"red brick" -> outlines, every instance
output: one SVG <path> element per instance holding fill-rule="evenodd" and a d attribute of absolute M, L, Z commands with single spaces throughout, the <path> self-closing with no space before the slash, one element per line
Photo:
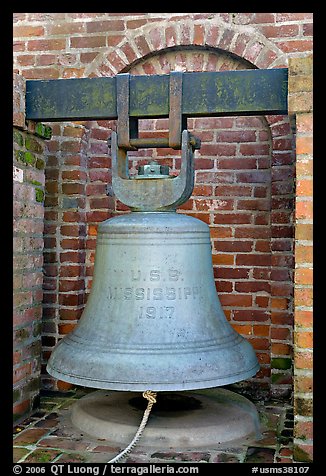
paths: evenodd
<path fill-rule="evenodd" d="M 304 52 L 311 52 L 313 45 L 313 44 L 312 40 L 301 40 L 297 39 L 299 40 L 295 40 L 281 41 L 277 42 L 277 46 L 285 53 Z"/>
<path fill-rule="evenodd" d="M 24 379 L 30 375 L 31 373 L 31 363 L 27 363 L 22 366 L 18 367 L 19 368 L 14 369 L 13 374 L 13 382 L 14 384 Z"/>
<path fill-rule="evenodd" d="M 232 326 L 235 331 L 242 335 L 247 336 L 252 334 L 253 329 L 251 325 L 239 324 L 239 325 L 232 323 Z"/>
<path fill-rule="evenodd" d="M 191 35 L 190 30 L 190 26 L 187 24 L 183 22 L 180 22 L 178 26 L 179 26 L 180 38 L 180 44 L 183 45 L 188 45 L 191 43 L 191 39 L 190 37 Z"/>
<path fill-rule="evenodd" d="M 260 352 L 257 352 L 257 358 L 260 365 L 265 364 L 270 364 L 270 358 L 269 354 Z"/>
<path fill-rule="evenodd" d="M 300 351 L 300 352 L 297 350 L 294 355 L 294 360 L 296 369 L 312 369 L 313 367 L 313 356 L 312 352 L 304 351 Z"/>
<path fill-rule="evenodd" d="M 204 26 L 200 24 L 195 24 L 194 27 L 194 33 L 193 44 L 199 45 L 203 45 L 204 43 Z"/>
<path fill-rule="evenodd" d="M 255 169 L 256 167 L 256 159 L 254 158 L 247 159 L 245 158 L 233 158 L 229 159 L 219 159 L 218 161 L 218 165 L 220 169 L 231 169 L 235 170 L 248 169 Z"/>
<path fill-rule="evenodd" d="M 263 183 L 267 182 L 268 183 L 270 179 L 270 171 L 268 170 L 254 170 L 246 172 L 241 172 L 236 174 L 236 181 L 239 183 Z"/>
<path fill-rule="evenodd" d="M 218 280 L 215 284 L 215 285 L 217 292 L 223 292 L 221 293 L 227 292 L 231 292 L 233 291 L 233 287 L 232 283 L 228 281 L 224 281 Z"/>
<path fill-rule="evenodd" d="M 61 151 L 65 152 L 74 153 L 78 153 L 81 151 L 82 145 L 81 141 L 75 140 L 65 140 L 65 141 L 61 143 L 60 148 Z"/>
<path fill-rule="evenodd" d="M 254 348 L 254 349 L 259 350 L 267 350 L 270 348 L 270 344 L 269 339 L 261 338 L 263 337 L 256 337 L 258 338 L 249 337 L 248 340 Z"/>
<path fill-rule="evenodd" d="M 166 44 L 168 47 L 175 46 L 177 43 L 177 35 L 176 28 L 173 26 L 168 26 L 165 30 L 165 38 Z"/>
<path fill-rule="evenodd" d="M 283 298 L 277 297 L 271 299 L 271 307 L 275 309 L 282 309 L 286 310 L 288 307 L 289 301 L 287 298 L 281 297 Z"/>
<path fill-rule="evenodd" d="M 233 319 L 236 321 L 249 321 L 264 322 L 269 320 L 270 319 L 270 315 L 268 311 L 258 310 L 234 310 L 233 313 Z"/>
<path fill-rule="evenodd" d="M 74 236 L 79 237 L 81 230 L 82 232 L 82 227 L 79 225 L 62 225 L 60 228 L 61 235 L 68 236 Z"/>
<path fill-rule="evenodd" d="M 84 192 L 85 187 L 84 184 L 80 183 L 63 183 L 62 186 L 62 192 L 67 195 L 83 194 Z"/>
<path fill-rule="evenodd" d="M 90 170 L 89 173 L 89 179 L 94 182 L 97 181 L 105 182 L 107 184 L 109 181 L 111 176 L 109 171 L 97 168 L 94 170 Z"/>
<path fill-rule="evenodd" d="M 297 177 L 300 177 L 305 175 L 312 176 L 313 174 L 313 160 L 309 159 L 305 160 L 301 160 L 303 161 L 297 160 L 296 167 L 296 173 Z"/>
<path fill-rule="evenodd" d="M 297 24 L 289 24 L 285 25 L 268 25 L 260 27 L 260 29 L 265 36 L 269 38 L 274 38 L 293 37 L 298 36 L 299 30 L 299 25 Z"/>
<path fill-rule="evenodd" d="M 296 284 L 305 285 L 303 284 L 309 285 L 313 284 L 313 271 L 312 269 L 304 268 L 299 268 L 295 270 L 295 282 Z"/>
<path fill-rule="evenodd" d="M 254 325 L 253 328 L 253 334 L 257 336 L 266 337 L 268 337 L 270 333 L 270 326 L 268 325 Z"/>
<path fill-rule="evenodd" d="M 59 304 L 65 306 L 72 306 L 74 307 L 83 303 L 83 295 L 74 293 L 75 294 L 59 294 Z"/>
<path fill-rule="evenodd" d="M 58 79 L 60 75 L 59 70 L 58 70 L 54 68 L 34 68 L 30 70 L 25 70 L 22 72 L 23 76 L 27 79 Z"/>
<path fill-rule="evenodd" d="M 253 299 L 255 299 L 256 306 L 264 308 L 268 307 L 269 303 L 269 299 L 271 299 L 267 296 L 257 296 Z"/>
<path fill-rule="evenodd" d="M 215 45 L 219 47 L 219 48 L 228 50 L 229 49 L 233 39 L 234 38 L 236 34 L 234 30 L 229 29 L 225 29 L 219 41 L 219 45 Z"/>
<path fill-rule="evenodd" d="M 87 221 L 90 222 L 101 222 L 109 218 L 109 212 L 107 211 L 94 211 L 90 212 L 87 212 Z"/>
<path fill-rule="evenodd" d="M 313 247 L 311 246 L 296 245 L 295 252 L 296 264 L 302 263 L 312 263 L 313 261 Z"/>
<path fill-rule="evenodd" d="M 295 438 L 304 439 L 313 439 L 313 422 L 311 421 L 296 421 L 294 425 L 294 436 Z"/>
<path fill-rule="evenodd" d="M 28 445 L 35 444 L 49 431 L 47 428 L 30 428 L 20 433 L 15 437 L 14 442 L 15 445 L 24 446 Z"/>
<path fill-rule="evenodd" d="M 66 40 L 64 39 L 43 39 L 41 40 L 29 40 L 27 43 L 27 50 L 32 51 L 42 51 L 61 50 L 65 50 L 66 48 Z"/>
<path fill-rule="evenodd" d="M 301 331 L 299 332 L 295 332 L 294 337 L 294 341 L 295 343 L 298 347 L 311 349 L 313 346 L 313 333 L 311 332 L 307 332 Z"/>
<path fill-rule="evenodd" d="M 212 156 L 214 157 L 219 156 L 217 157 L 224 156 L 234 156 L 236 153 L 236 145 L 232 144 L 228 144 L 220 143 L 213 144 L 203 143 L 200 149 L 200 155 L 203 156 Z"/>
<path fill-rule="evenodd" d="M 214 275 L 216 278 L 235 279 L 246 279 L 248 278 L 250 269 L 248 268 L 223 268 L 221 267 L 215 270 L 214 271 Z"/>
<path fill-rule="evenodd" d="M 296 392 L 301 393 L 311 393 L 313 390 L 313 380 L 312 376 L 308 376 L 300 375 L 294 378 L 294 387 Z"/>
<path fill-rule="evenodd" d="M 96 52 L 83 52 L 85 53 L 80 53 L 80 59 L 81 63 L 85 63 L 88 64 L 92 62 L 97 56 L 100 53 Z M 109 43 L 109 40 L 108 41 Z"/>
<path fill-rule="evenodd" d="M 70 323 L 72 324 L 68 323 L 70 324 L 59 324 L 58 328 L 59 332 L 60 335 L 64 335 L 69 333 L 75 328 L 76 324 Z"/>
<path fill-rule="evenodd" d="M 272 327 L 271 330 L 271 339 L 279 341 L 279 340 L 284 341 L 291 340 L 291 329 L 290 329 L 286 327 Z"/>
<path fill-rule="evenodd" d="M 68 36 L 75 33 L 82 33 L 85 31 L 85 23 L 81 22 L 76 22 L 72 23 L 64 22 L 65 23 L 55 24 L 50 24 L 52 23 L 47 24 L 47 35 L 51 36 L 54 35 L 63 35 Z M 87 23 L 86 23 L 87 26 L 89 24 Z"/>
<path fill-rule="evenodd" d="M 22 66 L 30 66 L 35 65 L 36 59 L 37 58 L 33 55 L 22 55 L 16 57 L 18 63 Z"/>
<path fill-rule="evenodd" d="M 61 321 L 62 320 L 78 320 L 80 317 L 82 313 L 82 309 L 78 309 L 74 308 L 75 309 L 60 308 L 59 313 Z"/>
<path fill-rule="evenodd" d="M 312 113 L 304 113 L 300 114 L 296 114 L 296 124 L 297 132 L 299 133 L 312 132 L 313 128 L 313 117 Z"/>
<path fill-rule="evenodd" d="M 63 136 L 75 137 L 80 138 L 85 134 L 85 129 L 81 127 L 69 126 L 64 126 L 63 132 Z"/>
<path fill-rule="evenodd" d="M 57 385 L 58 390 L 64 392 L 66 392 L 72 389 L 74 389 L 74 385 L 69 383 L 58 380 Z M 67 459 L 69 459 L 69 462 L 73 461 L 71 456 Z M 79 459 L 75 462 L 80 462 L 80 459 Z M 42 449 L 42 455 L 43 453 L 44 449 L 43 451 Z M 61 462 L 63 461 L 61 458 Z M 56 453 L 59 454 L 59 453 L 60 452 Z"/>
<path fill-rule="evenodd" d="M 213 265 L 233 265 L 234 263 L 234 255 L 227 254 L 223 253 L 224 254 L 214 254 L 212 255 L 212 259 Z"/>
<path fill-rule="evenodd" d="M 303 328 L 310 328 L 312 327 L 313 319 L 313 315 L 312 311 L 304 311 L 295 309 L 295 321 L 297 326 Z"/>
<path fill-rule="evenodd" d="M 311 13 L 304 13 L 293 12 L 289 13 L 277 13 L 275 14 L 276 22 L 293 22 L 305 20 L 313 20 L 313 14 Z"/>
<path fill-rule="evenodd" d="M 195 185 L 193 191 L 193 196 L 209 196 L 213 195 L 213 187 L 209 185 Z"/>
<path fill-rule="evenodd" d="M 240 152 L 242 155 L 249 156 L 254 156 L 269 155 L 270 150 L 270 146 L 267 144 L 262 144 L 256 143 L 254 144 L 240 144 Z"/>
<path fill-rule="evenodd" d="M 16 307 L 32 305 L 33 301 L 32 291 L 22 291 L 20 292 L 16 292 L 13 297 L 13 306 Z"/>
<path fill-rule="evenodd" d="M 140 36 L 135 37 L 134 40 L 135 43 L 141 56 L 146 56 L 149 52 L 150 54 L 150 48 L 147 42 L 145 37 L 140 35 Z"/>
<path fill-rule="evenodd" d="M 245 293 L 251 293 L 260 292 L 262 291 L 269 292 L 270 288 L 270 284 L 267 282 L 262 282 L 264 281 L 258 282 L 254 281 L 251 281 L 247 282 L 243 282 L 235 283 L 235 291 Z"/>
<path fill-rule="evenodd" d="M 248 252 L 252 251 L 253 243 L 253 241 L 239 241 L 219 240 L 214 243 L 214 248 L 218 251 L 224 251 L 229 252 L 227 251 L 238 252 Z"/>
<path fill-rule="evenodd" d="M 274 23 L 275 20 L 274 15 L 276 14 L 272 13 L 254 13 L 254 15 L 251 21 L 251 22 L 256 24 L 267 23 Z"/>
<path fill-rule="evenodd" d="M 86 172 L 79 170 L 70 170 L 68 171 L 62 171 L 62 180 L 73 180 L 71 181 L 78 180 L 82 181 L 86 180 L 87 176 Z"/>
<path fill-rule="evenodd" d="M 303 35 L 306 36 L 313 36 L 313 23 L 305 23 L 307 24 L 303 24 Z"/>
<path fill-rule="evenodd" d="M 232 237 L 233 233 L 232 227 L 222 226 L 218 227 L 212 226 L 210 229 L 210 235 L 212 238 L 216 238 L 220 239 L 221 238 L 225 238 Z"/>
<path fill-rule="evenodd" d="M 192 213 L 188 212 L 187 215 L 191 216 L 200 220 L 208 224 L 209 224 L 210 220 L 209 214 L 203 213 Z"/>
<path fill-rule="evenodd" d="M 257 252 L 270 253 L 271 249 L 272 249 L 271 246 L 270 240 L 257 240 L 255 246 L 255 251 Z M 256 220 L 255 222 L 257 223 Z"/>
<path fill-rule="evenodd" d="M 206 38 L 206 44 L 211 46 L 216 47 L 218 42 L 218 39 L 221 33 L 221 28 L 216 25 L 212 24 L 210 24 L 207 31 Z"/>
<path fill-rule="evenodd" d="M 270 204 L 269 200 L 249 199 L 245 200 L 238 200 L 237 209 L 240 210 L 269 210 L 270 208 Z"/>
<path fill-rule="evenodd" d="M 68 251 L 70 252 L 66 252 L 60 253 L 60 263 L 71 262 L 71 263 L 75 263 L 84 262 L 84 255 L 79 251 Z"/>
<path fill-rule="evenodd" d="M 292 314 L 286 311 L 279 311 L 273 310 L 271 313 L 271 321 L 273 325 L 293 325 L 293 319 Z"/>
<path fill-rule="evenodd" d="M 252 192 L 252 187 L 249 185 L 220 185 L 215 188 L 215 195 L 218 196 L 241 196 L 239 197 L 246 196 L 251 196 Z M 209 195 L 209 193 L 206 194 Z"/>
<path fill-rule="evenodd" d="M 271 350 L 272 354 L 277 355 L 291 355 L 292 351 L 292 346 L 288 344 L 280 343 L 272 343 L 271 346 Z"/>
<path fill-rule="evenodd" d="M 41 26 L 30 26 L 18 25 L 13 27 L 13 35 L 15 38 L 22 37 L 44 36 L 44 28 Z"/>
<path fill-rule="evenodd" d="M 248 296 L 247 294 L 220 294 L 220 299 L 222 306 L 226 306 L 245 307 L 250 307 L 252 304 L 252 296 Z"/>
<path fill-rule="evenodd" d="M 86 23 L 86 27 L 87 33 L 104 32 L 106 33 L 114 31 L 123 31 L 124 29 L 124 21 L 122 20 L 105 20 L 103 21 L 94 21 L 88 22 Z"/>
<path fill-rule="evenodd" d="M 215 214 L 214 215 L 214 224 L 250 224 L 252 215 L 245 213 L 217 213 Z M 249 234 L 248 236 L 249 238 L 253 235 Z"/>
<path fill-rule="evenodd" d="M 269 238 L 270 236 L 270 231 L 268 227 L 258 226 L 256 227 L 249 227 L 251 228 L 245 227 L 237 227 L 234 234 L 235 238 Z"/>
<path fill-rule="evenodd" d="M 67 211 L 62 213 L 62 220 L 65 222 L 76 222 L 83 221 L 83 214 L 79 212 L 71 211 Z"/>
<path fill-rule="evenodd" d="M 271 256 L 268 254 L 241 254 L 236 257 L 236 265 L 257 266 L 269 266 L 271 262 Z"/>
<path fill-rule="evenodd" d="M 70 40 L 70 44 L 71 48 L 93 48 L 102 47 L 106 46 L 106 37 L 104 36 L 93 36 L 83 37 L 80 36 L 76 37 L 71 37 Z"/>
<path fill-rule="evenodd" d="M 206 118 L 198 118 L 194 119 L 194 128 L 197 129 L 219 129 L 217 130 L 232 128 L 234 124 L 234 118 L 228 117 L 218 117 L 212 118 L 208 117 Z"/>

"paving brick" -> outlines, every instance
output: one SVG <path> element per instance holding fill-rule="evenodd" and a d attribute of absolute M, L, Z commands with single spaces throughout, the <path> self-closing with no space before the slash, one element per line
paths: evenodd
<path fill-rule="evenodd" d="M 211 463 L 237 463 L 241 462 L 241 456 L 236 454 L 232 454 L 223 452 L 219 452 L 214 458 L 213 456 Z"/>
<path fill-rule="evenodd" d="M 45 447 L 56 448 L 65 450 L 82 451 L 87 450 L 90 446 L 88 442 L 86 442 L 79 440 L 68 438 L 50 436 L 50 437 L 42 439 L 39 443 L 39 446 Z"/>
<path fill-rule="evenodd" d="M 247 451 L 247 453 L 245 461 L 247 463 L 273 463 L 274 461 L 275 449 L 263 448 L 253 447 L 249 447 Z"/>
<path fill-rule="evenodd" d="M 37 449 L 32 452 L 25 458 L 24 463 L 51 463 L 60 453 L 60 451 L 50 450 L 41 449 Z"/>
<path fill-rule="evenodd" d="M 13 450 L 13 462 L 16 463 L 21 459 L 27 455 L 30 451 L 30 450 L 22 448 L 14 447 Z"/>
<path fill-rule="evenodd" d="M 15 445 L 19 445 L 24 446 L 37 443 L 42 437 L 48 433 L 48 429 L 36 428 L 38 429 L 31 428 L 27 428 L 17 436 L 15 437 L 14 442 Z"/>
<path fill-rule="evenodd" d="M 87 454 L 77 453 L 62 453 L 60 457 L 57 461 L 59 464 L 64 463 L 81 463 L 88 462 L 88 456 Z"/>

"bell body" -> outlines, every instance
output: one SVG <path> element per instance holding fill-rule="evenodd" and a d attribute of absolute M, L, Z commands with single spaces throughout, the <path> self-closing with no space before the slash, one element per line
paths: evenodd
<path fill-rule="evenodd" d="M 155 391 L 188 390 L 221 386 L 249 378 L 259 370 L 259 364 L 251 344 L 234 330 L 226 319 L 216 292 L 213 275 L 209 229 L 206 224 L 192 217 L 171 212 L 133 212 L 106 221 L 99 225 L 92 289 L 85 309 L 75 329 L 61 340 L 51 355 L 47 368 L 51 375 L 64 381 L 88 387 L 126 391 L 144 391 L 148 389 Z"/>

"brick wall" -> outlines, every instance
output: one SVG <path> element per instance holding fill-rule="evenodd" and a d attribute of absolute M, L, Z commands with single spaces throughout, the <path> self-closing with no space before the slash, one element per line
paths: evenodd
<path fill-rule="evenodd" d="M 313 392 L 312 367 L 313 363 L 312 294 L 313 275 L 312 252 L 312 230 L 313 208 L 312 194 L 313 190 L 313 162 L 312 133 L 313 123 L 312 112 L 313 108 L 312 97 L 312 55 L 301 58 L 291 58 L 289 62 L 289 113 L 295 115 L 296 127 L 296 191 L 295 214 L 295 272 L 294 315 L 295 319 L 294 334 L 294 398 L 295 416 L 294 439 L 294 455 L 298 460 L 308 461 L 312 459 L 312 441 L 313 435 L 312 416 Z"/>
<path fill-rule="evenodd" d="M 50 138 L 50 129 L 41 124 L 25 124 L 25 82 L 24 78 L 14 74 L 14 89 L 13 144 L 14 148 L 13 161 L 13 277 L 13 334 L 14 340 L 13 351 L 14 415 L 15 421 L 38 405 L 38 397 L 40 388 L 42 315 L 43 250 L 44 202 L 45 167 L 44 152 L 44 138 Z"/>
<path fill-rule="evenodd" d="M 287 116 L 198 118 L 188 120 L 188 128 L 202 139 L 202 147 L 196 154 L 196 181 L 193 195 L 180 211 L 198 217 L 209 224 L 212 238 L 214 271 L 217 289 L 227 317 L 235 329 L 252 341 L 261 364 L 261 370 L 255 379 L 249 381 L 249 388 L 267 394 L 289 396 L 292 390 L 293 352 L 293 286 L 294 264 L 293 216 L 295 197 L 294 142 L 293 125 Z M 14 15 L 14 57 L 16 70 L 26 78 L 39 79 L 109 76 L 122 72 L 134 74 L 167 74 L 170 70 L 207 71 L 234 69 L 288 67 L 290 60 L 307 56 L 312 51 L 312 13 L 204 13 L 196 14 L 146 13 L 20 13 Z M 60 337 L 71 330 L 79 318 L 91 288 L 97 224 L 108 217 L 125 212 L 126 208 L 104 192 L 110 180 L 111 157 L 106 142 L 115 121 L 93 121 L 85 123 L 53 124 L 53 138 L 50 143 L 46 169 L 44 283 L 43 385 L 49 388 L 69 389 L 67 384 L 55 381 L 45 373 L 45 364 L 53 346 Z M 175 174 L 179 168 L 179 155 L 176 151 L 159 149 L 130 153 L 130 166 L 135 171 L 136 159 L 144 160 L 154 155 L 171 166 Z M 167 120 L 144 121 L 140 124 L 144 135 L 156 134 L 167 135 Z M 301 349 L 300 357 L 311 354 L 304 349 L 302 337 L 308 337 L 309 327 L 305 327 L 304 335 L 296 333 L 295 351 Z M 296 280 L 307 279 L 307 267 L 301 266 L 301 271 L 295 270 Z M 304 308 L 301 314 L 296 311 L 295 318 L 304 320 L 305 326 L 310 325 Z M 309 227 L 296 228 L 296 233 L 309 233 Z M 301 373 L 295 377 L 300 386 L 303 381 Z M 306 389 L 299 390 L 305 395 L 309 388 L 309 375 Z M 297 90 L 295 99 L 305 101 Z M 301 206 L 302 213 L 308 201 L 304 199 Z M 296 259 L 300 258 L 300 251 L 296 246 Z M 308 225 L 305 218 L 299 225 Z M 307 164 L 303 155 L 302 167 Z"/>

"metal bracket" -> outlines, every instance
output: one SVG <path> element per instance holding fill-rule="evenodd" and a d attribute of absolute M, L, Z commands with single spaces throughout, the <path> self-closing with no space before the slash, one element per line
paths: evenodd
<path fill-rule="evenodd" d="M 130 76 L 128 73 L 118 74 L 116 77 L 117 117 L 118 147 L 128 150 L 136 150 L 139 148 L 162 148 L 169 147 L 177 150 L 181 150 L 181 134 L 183 130 L 187 129 L 187 120 L 186 116 L 182 114 L 182 96 L 183 72 L 171 72 L 169 78 L 169 138 L 152 138 L 150 139 L 138 137 L 138 118 L 130 116 L 129 110 L 130 94 Z M 198 139 L 192 139 L 192 143 L 195 149 L 200 148 L 200 143 Z"/>
<path fill-rule="evenodd" d="M 172 177 L 162 179 L 158 178 L 153 178 L 141 179 L 139 176 L 136 180 L 129 176 L 127 151 L 117 145 L 119 142 L 117 133 L 113 131 L 111 136 L 112 140 L 111 146 L 112 150 L 112 185 L 115 197 L 135 211 L 161 211 L 174 210 L 183 203 L 191 196 L 194 184 L 194 175 L 193 154 L 194 148 L 191 142 L 191 134 L 186 130 L 182 131 L 181 152 L 181 166 L 179 175 L 176 177 Z"/>

